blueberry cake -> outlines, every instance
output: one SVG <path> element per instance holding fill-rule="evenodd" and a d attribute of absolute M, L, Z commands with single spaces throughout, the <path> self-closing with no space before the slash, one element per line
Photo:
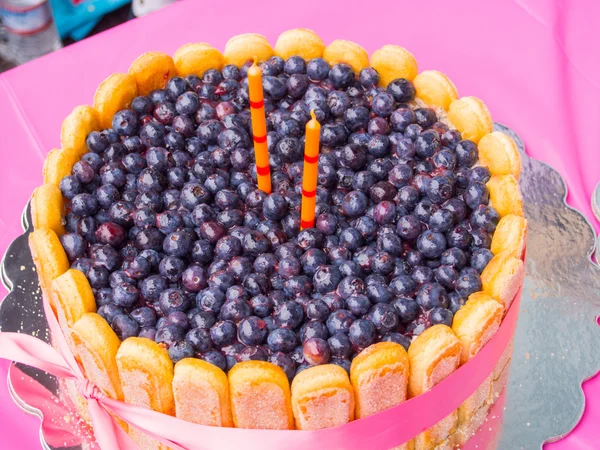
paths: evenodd
<path fill-rule="evenodd" d="M 311 30 L 297 29 L 282 33 L 274 48 L 258 33 L 232 37 L 222 53 L 205 43 L 184 44 L 173 57 L 158 52 L 141 55 L 126 73 L 111 74 L 97 89 L 92 106 L 79 106 L 65 119 L 61 132 L 61 149 L 51 150 L 44 164 L 44 184 L 33 192 L 31 211 L 35 230 L 30 236 L 30 245 L 43 289 L 86 376 L 107 395 L 200 424 L 225 427 L 308 430 L 335 426 L 379 412 L 429 390 L 476 354 L 495 333 L 522 284 L 527 227 L 519 191 L 520 157 L 512 138 L 494 130 L 485 103 L 474 97 L 458 97 L 457 88 L 444 74 L 433 70 L 419 72 L 414 56 L 403 48 L 388 44 L 370 55 L 354 42 L 336 40 L 328 46 Z M 506 380 L 511 352 L 510 347 L 486 382 L 451 415 L 399 448 L 451 448 L 464 443 L 483 421 Z M 273 193 L 268 194 L 257 189 L 247 77 L 254 57 L 262 68 Z M 315 228 L 300 230 L 304 131 L 312 109 L 322 126 Z M 143 449 L 164 447 L 133 428 L 128 431 Z"/>

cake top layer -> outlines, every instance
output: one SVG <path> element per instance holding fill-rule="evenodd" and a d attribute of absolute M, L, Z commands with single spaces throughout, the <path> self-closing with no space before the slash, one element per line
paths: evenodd
<path fill-rule="evenodd" d="M 290 379 L 307 366 L 332 362 L 348 370 L 355 355 L 376 341 L 393 341 L 408 348 L 412 339 L 434 324 L 452 325 L 453 317 L 471 294 L 481 290 L 480 274 L 492 258 L 491 238 L 500 216 L 489 204 L 489 169 L 478 165 L 478 147 L 448 125 L 443 108 L 434 110 L 415 100 L 415 84 L 405 78 L 392 79 L 386 88 L 379 87 L 380 74 L 369 66 L 356 73 L 350 65 L 292 56 L 286 60 L 275 56 L 261 63 L 273 192 L 269 195 L 257 189 L 246 73 L 251 63 L 206 70 L 202 76 L 172 77 L 164 88 L 133 99 L 131 108 L 115 113 L 111 128 L 87 135 L 87 152 L 59 184 L 67 203 L 66 231 L 60 239 L 73 267 L 85 273 L 93 289 L 99 312 L 122 340 L 132 336 L 147 337 L 166 346 L 173 361 L 195 355 L 227 371 L 239 360 L 268 360 L 282 367 Z M 313 110 L 322 127 L 315 228 L 299 231 L 305 127 Z"/>

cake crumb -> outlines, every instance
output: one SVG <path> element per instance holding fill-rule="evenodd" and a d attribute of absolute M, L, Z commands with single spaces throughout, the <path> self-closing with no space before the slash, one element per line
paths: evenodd
<path fill-rule="evenodd" d="M 21 265 L 20 268 L 21 271 L 23 271 L 27 268 L 23 265 Z"/>
<path fill-rule="evenodd" d="M 525 355 L 525 356 L 528 361 L 530 359 L 530 355 L 527 351 Z"/>

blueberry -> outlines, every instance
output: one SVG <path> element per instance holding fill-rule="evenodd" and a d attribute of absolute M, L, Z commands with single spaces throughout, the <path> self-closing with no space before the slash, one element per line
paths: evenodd
<path fill-rule="evenodd" d="M 357 319 L 350 311 L 343 309 L 337 309 L 330 314 L 326 322 L 326 325 L 331 335 L 333 335 L 338 332 L 348 334 L 351 324 Z M 341 304 L 341 298 L 340 301 Z"/>
<path fill-rule="evenodd" d="M 168 352 L 169 356 L 174 363 L 186 358 L 190 358 L 194 356 L 194 349 L 189 342 L 184 340 L 185 341 L 176 341 L 169 347 Z"/>
<path fill-rule="evenodd" d="M 372 99 L 371 105 L 372 111 L 376 114 L 381 117 L 389 117 L 392 113 L 394 109 L 394 97 L 390 93 L 386 92 L 380 92 Z"/>
<path fill-rule="evenodd" d="M 390 82 L 387 87 L 387 91 L 393 98 L 397 103 L 406 103 L 412 101 L 414 98 L 416 90 L 412 82 L 403 78 L 399 78 Z"/>
<path fill-rule="evenodd" d="M 190 303 L 188 295 L 185 292 L 178 289 L 167 289 L 160 294 L 159 299 L 159 305 L 162 312 L 166 315 L 176 311 L 180 311 L 185 312 L 188 308 Z"/>
<path fill-rule="evenodd" d="M 331 92 L 327 97 L 327 104 L 330 110 L 331 114 L 337 117 L 343 117 L 346 112 L 350 106 L 350 99 L 347 94 L 343 91 L 336 91 Z"/>
<path fill-rule="evenodd" d="M 346 88 L 352 84 L 355 79 L 355 75 L 352 67 L 344 63 L 339 63 L 332 67 L 329 73 L 329 78 L 337 89 Z"/>
<path fill-rule="evenodd" d="M 320 81 L 325 80 L 328 76 L 330 71 L 330 67 L 328 63 L 324 59 L 320 58 L 316 58 L 308 61 L 306 68 L 306 72 L 311 81 Z"/>
<path fill-rule="evenodd" d="M 448 305 L 448 296 L 446 290 L 438 283 L 424 283 L 417 292 L 416 300 L 421 307 L 425 310 L 429 310 L 438 307 L 446 308 Z"/>
<path fill-rule="evenodd" d="M 241 281 L 254 270 L 251 262 L 249 258 L 243 257 L 234 257 L 229 263 L 229 271 L 234 277 L 237 281 Z"/>
<path fill-rule="evenodd" d="M 131 103 L 131 107 L 137 114 L 141 116 L 151 114 L 154 108 L 152 101 L 150 98 L 143 96 L 138 96 L 133 99 Z"/>
<path fill-rule="evenodd" d="M 60 241 L 68 257 L 71 261 L 81 257 L 85 254 L 87 248 L 87 244 L 83 238 L 79 235 L 75 233 L 68 233 L 60 236 Z"/>
<path fill-rule="evenodd" d="M 464 252 L 460 249 L 455 247 L 451 247 L 442 253 L 441 258 L 441 263 L 444 265 L 448 265 L 453 267 L 457 270 L 461 270 L 465 266 L 467 262 L 467 258 Z"/>
<path fill-rule="evenodd" d="M 438 258 L 446 248 L 446 240 L 443 234 L 439 232 L 430 230 L 426 230 L 421 234 L 417 240 L 417 246 L 419 250 L 426 258 Z"/>
<path fill-rule="evenodd" d="M 362 349 L 367 347 L 375 341 L 377 335 L 375 326 L 370 320 L 364 319 L 358 319 L 352 323 L 349 329 L 348 335 L 351 342 L 356 349 Z"/>
<path fill-rule="evenodd" d="M 434 277 L 437 282 L 441 284 L 444 288 L 449 289 L 454 289 L 456 282 L 458 278 L 458 273 L 452 266 L 448 265 L 440 265 L 435 271 Z"/>
<path fill-rule="evenodd" d="M 282 99 L 286 93 L 286 86 L 284 82 L 279 78 L 272 76 L 264 76 L 262 80 L 263 84 L 263 88 L 266 98 L 273 101 L 277 101 Z"/>
<path fill-rule="evenodd" d="M 79 217 L 83 217 L 90 216 L 96 213 L 98 209 L 98 202 L 96 198 L 90 194 L 85 193 L 81 193 L 74 196 L 71 201 L 71 212 L 75 215 Z"/>
<path fill-rule="evenodd" d="M 113 321 L 115 317 L 125 314 L 123 308 L 117 306 L 112 303 L 109 303 L 98 308 L 98 315 L 105 319 L 109 324 Z"/>
<path fill-rule="evenodd" d="M 371 88 L 377 86 L 379 82 L 380 77 L 376 70 L 370 67 L 363 69 L 359 74 L 359 83 L 365 88 Z"/>
<path fill-rule="evenodd" d="M 389 332 L 391 333 L 387 333 L 381 338 L 382 342 L 393 342 L 403 346 L 407 352 L 411 342 L 409 338 L 397 332 Z"/>
<path fill-rule="evenodd" d="M 323 294 L 331 292 L 335 290 L 341 280 L 341 276 L 342 277 L 338 268 L 334 266 L 323 265 L 316 270 L 313 276 L 313 283 L 314 287 L 318 292 Z"/>
<path fill-rule="evenodd" d="M 380 334 L 395 330 L 397 327 L 399 322 L 399 318 L 394 306 L 383 303 L 376 303 L 371 309 L 368 317 Z"/>
<path fill-rule="evenodd" d="M 480 204 L 476 207 L 472 213 L 470 218 L 470 222 L 473 228 L 482 228 L 487 232 L 491 233 L 495 230 L 497 225 L 500 218 L 499 214 L 491 207 L 487 205 Z"/>
<path fill-rule="evenodd" d="M 288 301 L 276 308 L 274 315 L 275 323 L 280 327 L 285 327 L 293 329 L 300 325 L 304 316 L 303 310 L 300 304 L 294 301 Z"/>
<path fill-rule="evenodd" d="M 347 109 L 344 114 L 344 122 L 346 126 L 350 132 L 354 132 L 368 129 L 367 128 L 370 117 L 369 111 L 366 107 L 362 106 L 358 106 Z"/>
<path fill-rule="evenodd" d="M 284 197 L 280 194 L 276 193 L 272 193 L 265 198 L 263 205 L 263 213 L 266 218 L 275 221 L 279 221 L 284 217 L 288 210 L 287 203 Z"/>
<path fill-rule="evenodd" d="M 205 361 L 217 367 L 223 371 L 227 370 L 227 364 L 225 356 L 219 351 L 215 350 L 209 350 L 201 355 L 201 358 Z"/>
<path fill-rule="evenodd" d="M 212 340 L 216 346 L 222 347 L 230 345 L 234 343 L 237 336 L 237 332 L 235 324 L 231 321 L 227 320 L 216 322 L 216 324 L 210 329 L 210 335 Z"/>
<path fill-rule="evenodd" d="M 447 241 L 448 247 L 457 247 L 462 250 L 468 249 L 471 243 L 472 239 L 471 235 L 466 227 L 461 224 L 459 224 L 447 233 L 446 237 Z"/>
<path fill-rule="evenodd" d="M 432 109 L 426 108 L 419 108 L 415 109 L 415 113 L 418 125 L 419 125 L 424 129 L 431 127 L 437 120 L 436 114 Z"/>
<path fill-rule="evenodd" d="M 471 294 L 481 290 L 482 286 L 481 279 L 476 271 L 464 269 L 459 274 L 458 279 L 456 283 L 456 291 L 460 296 L 464 298 L 468 298 Z"/>
<path fill-rule="evenodd" d="M 303 352 L 304 358 L 309 364 L 313 365 L 326 364 L 329 360 L 331 356 L 331 351 L 328 344 L 326 340 L 319 338 L 311 338 L 305 341 L 303 347 Z"/>
<path fill-rule="evenodd" d="M 121 341 L 122 341 L 130 337 L 137 336 L 139 332 L 139 324 L 132 318 L 128 315 L 124 314 L 117 314 L 111 322 L 111 326 Z"/>
<path fill-rule="evenodd" d="M 133 310 L 129 315 L 137 322 L 140 327 L 153 327 L 156 323 L 157 319 L 155 311 L 149 307 L 141 307 Z"/>
<path fill-rule="evenodd" d="M 364 295 L 351 295 L 346 301 L 347 307 L 350 311 L 352 313 L 357 316 L 362 316 L 366 314 L 371 308 L 371 304 L 368 297 Z"/>
<path fill-rule="evenodd" d="M 97 131 L 93 131 L 86 137 L 86 145 L 88 149 L 92 152 L 97 153 L 101 153 L 105 151 L 109 144 L 108 139 L 106 135 Z"/>
<path fill-rule="evenodd" d="M 479 248 L 474 250 L 471 256 L 471 266 L 475 269 L 481 274 L 489 262 L 493 257 L 492 253 L 489 249 L 485 248 Z"/>
<path fill-rule="evenodd" d="M 305 250 L 309 248 L 319 248 L 323 246 L 325 237 L 323 233 L 315 229 L 312 228 L 303 230 L 298 234 L 297 241 L 298 246 L 302 249 Z"/>
<path fill-rule="evenodd" d="M 278 366 L 283 369 L 290 382 L 291 382 L 295 374 L 296 369 L 295 362 L 287 355 L 280 352 L 276 352 L 269 357 L 269 362 Z"/>
<path fill-rule="evenodd" d="M 482 204 L 487 204 L 489 201 L 489 191 L 486 185 L 481 182 L 471 182 L 467 188 L 464 194 L 464 201 L 470 208 L 475 209 Z"/>
<path fill-rule="evenodd" d="M 407 215 L 400 218 L 397 223 L 397 234 L 403 239 L 409 239 L 407 240 L 415 239 L 418 237 L 421 231 L 421 224 L 415 215 Z"/>
<path fill-rule="evenodd" d="M 138 125 L 138 119 L 136 113 L 132 110 L 126 109 L 117 112 L 114 116 L 112 122 L 112 127 L 119 135 L 124 136 L 131 136 L 137 133 Z"/>
<path fill-rule="evenodd" d="M 344 196 L 341 206 L 342 212 L 347 216 L 352 217 L 356 217 L 364 214 L 368 206 L 368 199 L 366 195 L 360 191 L 356 190 L 350 192 Z"/>
<path fill-rule="evenodd" d="M 391 304 L 398 316 L 399 322 L 406 324 L 411 322 L 415 320 L 418 316 L 421 311 L 419 304 L 413 299 L 405 296 L 401 296 L 394 300 Z"/>
<path fill-rule="evenodd" d="M 459 167 L 465 167 L 469 168 L 477 162 L 478 158 L 478 152 L 477 145 L 473 141 L 467 140 L 462 140 L 456 144 L 455 150 L 457 162 Z"/>
<path fill-rule="evenodd" d="M 244 318 L 250 316 L 252 312 L 251 308 L 249 304 L 246 300 L 242 299 L 235 299 L 233 300 L 227 300 L 223 305 L 220 310 L 220 317 L 224 320 L 230 320 L 237 323 Z"/>

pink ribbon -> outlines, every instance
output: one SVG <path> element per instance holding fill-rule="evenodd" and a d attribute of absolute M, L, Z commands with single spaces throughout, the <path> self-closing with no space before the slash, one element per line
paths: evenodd
<path fill-rule="evenodd" d="M 312 447 L 319 448 L 361 450 L 365 448 L 385 450 L 408 441 L 444 418 L 459 407 L 483 382 L 492 372 L 514 333 L 517 319 L 521 292 L 519 291 L 498 331 L 475 357 L 429 391 L 383 412 L 333 428 L 311 431 L 289 430 L 252 430 L 203 426 L 107 397 L 84 376 L 71 352 L 53 313 L 44 300 L 44 308 L 56 349 L 40 340 L 29 335 L 14 333 L 0 333 L 0 357 L 35 367 L 59 377 L 76 380 L 79 392 L 88 402 L 88 409 L 98 444 L 104 450 L 122 449 L 127 450 L 137 449 L 136 445 L 117 423 L 111 413 L 138 429 L 175 450 L 199 450 L 220 448 L 244 448 L 248 450 L 264 450 L 277 449 L 298 450 Z"/>

